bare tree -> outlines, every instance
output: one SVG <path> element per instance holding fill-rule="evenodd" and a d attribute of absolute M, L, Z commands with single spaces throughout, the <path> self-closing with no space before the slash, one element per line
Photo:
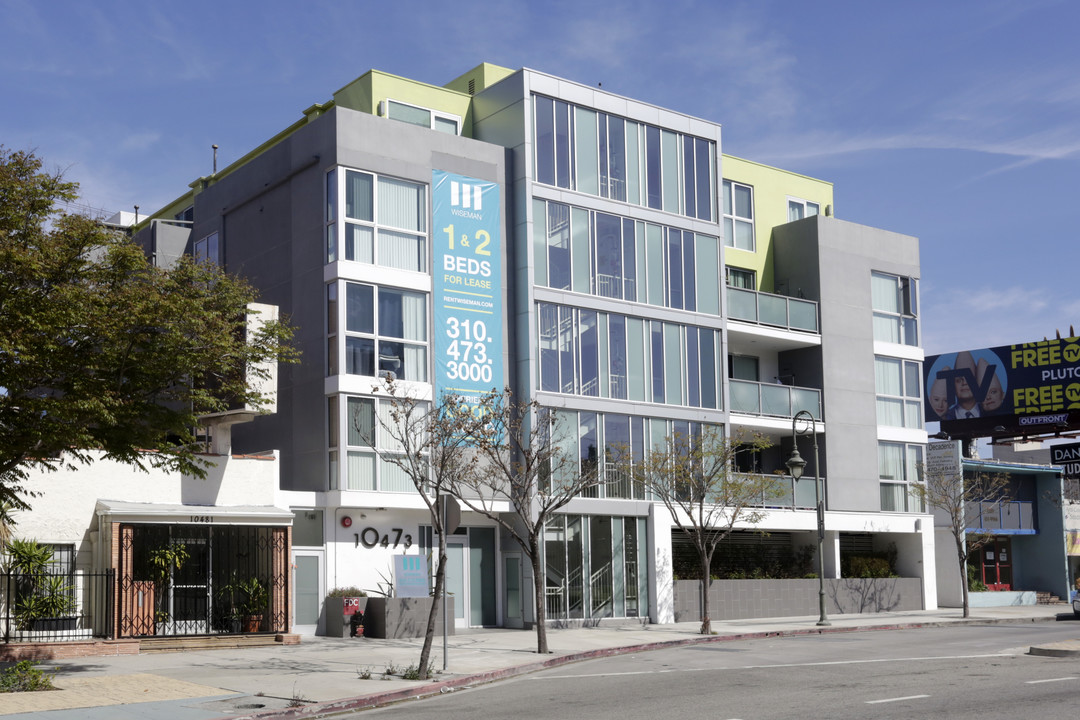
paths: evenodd
<path fill-rule="evenodd" d="M 993 539 L 992 534 L 967 532 L 978 520 L 980 503 L 999 503 L 1009 498 L 1009 475 L 982 473 L 965 477 L 960 466 L 950 467 L 924 465 L 922 469 L 923 482 L 912 485 L 912 491 L 928 505 L 938 511 L 937 515 L 944 518 L 954 542 L 959 573 L 961 578 L 963 618 L 970 616 L 969 593 L 969 583 L 965 567 L 970 554 Z"/>
<path fill-rule="evenodd" d="M 516 400 L 509 387 L 502 392 L 487 393 L 480 402 L 475 415 L 484 419 L 474 427 L 471 440 L 480 459 L 474 471 L 455 484 L 453 493 L 465 507 L 494 521 L 518 543 L 530 561 L 533 575 L 538 654 L 549 653 L 546 628 L 545 578 L 542 545 L 544 527 L 553 514 L 572 499 L 597 486 L 600 482 L 599 467 L 595 460 L 581 460 L 576 451 L 576 428 L 565 428 L 560 415 L 535 403 Z"/>
<path fill-rule="evenodd" d="M 429 613 L 419 665 L 419 679 L 426 679 L 440 602 L 445 587 L 446 549 L 443 504 L 449 489 L 462 482 L 474 469 L 476 457 L 466 444 L 473 418 L 458 395 L 446 394 L 433 404 L 410 397 L 392 378 L 387 377 L 382 385 L 372 389 L 381 396 L 382 412 L 375 413 L 373 405 L 358 405 L 349 420 L 382 461 L 395 466 L 410 479 L 429 510 L 431 526 L 438 542 L 432 605 Z"/>
<path fill-rule="evenodd" d="M 743 451 L 757 451 L 770 446 L 766 439 L 758 435 L 727 438 L 719 426 L 701 426 L 700 432 L 674 433 L 666 438 L 664 443 L 649 450 L 640 458 L 630 458 L 624 452 L 621 462 L 621 472 L 630 474 L 635 483 L 663 503 L 682 532 L 692 541 L 700 563 L 702 614 L 701 634 L 711 634 L 709 598 L 712 559 L 718 544 L 731 533 L 737 524 L 755 524 L 763 518 L 768 501 L 783 494 L 781 478 L 776 475 L 736 472 L 733 467 L 736 454 Z"/>

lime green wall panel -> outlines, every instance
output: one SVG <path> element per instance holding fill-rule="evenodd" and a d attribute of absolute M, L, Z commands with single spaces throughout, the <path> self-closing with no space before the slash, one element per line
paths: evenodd
<path fill-rule="evenodd" d="M 774 292 L 771 240 L 772 228 L 788 222 L 788 198 L 793 197 L 819 204 L 822 214 L 828 206 L 834 213 L 832 183 L 728 155 L 722 155 L 722 179 L 744 184 L 753 187 L 755 237 L 755 252 L 739 250 L 729 247 L 725 248 L 725 261 L 727 265 L 756 271 L 759 291 Z"/>

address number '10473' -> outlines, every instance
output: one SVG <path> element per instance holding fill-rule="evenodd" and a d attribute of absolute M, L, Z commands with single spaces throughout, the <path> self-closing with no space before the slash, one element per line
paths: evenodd
<path fill-rule="evenodd" d="M 390 532 L 381 535 L 377 529 L 369 526 L 358 533 L 354 533 L 355 547 L 362 545 L 366 548 L 373 548 L 377 546 L 396 548 L 402 546 L 407 550 L 413 543 L 412 536 L 404 533 L 403 528 L 391 528 Z"/>

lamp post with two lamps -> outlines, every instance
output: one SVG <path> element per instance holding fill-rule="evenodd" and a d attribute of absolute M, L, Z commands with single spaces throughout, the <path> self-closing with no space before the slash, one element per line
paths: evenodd
<path fill-rule="evenodd" d="M 797 444 L 799 434 L 798 425 L 801 419 L 804 423 L 802 434 L 812 432 L 813 442 L 814 464 L 817 495 L 817 506 L 819 577 L 819 618 L 817 626 L 828 626 L 832 624 L 827 620 L 824 583 L 825 564 L 824 555 L 825 522 L 823 486 L 820 470 L 817 436 L 817 421 L 809 410 L 800 410 L 793 418 L 792 426 L 793 436 L 793 452 L 785 464 L 796 482 L 800 479 L 807 463 L 799 454 Z"/>

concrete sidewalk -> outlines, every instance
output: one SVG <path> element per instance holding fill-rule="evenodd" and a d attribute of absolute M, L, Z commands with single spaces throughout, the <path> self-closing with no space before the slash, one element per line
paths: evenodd
<path fill-rule="evenodd" d="M 622 625 L 549 630 L 551 654 L 542 657 L 535 654 L 536 632 L 504 629 L 460 631 L 448 640 L 448 670 L 442 673 L 442 638 L 437 636 L 431 659 L 438 674 L 423 682 L 402 680 L 401 671 L 418 662 L 421 639 L 388 640 L 305 637 L 300 645 L 51 661 L 41 666 L 57 669 L 55 683 L 62 691 L 0 695 L 0 715 L 5 720 L 31 717 L 35 720 L 108 720 L 131 718 L 198 720 L 226 717 L 304 717 L 366 707 L 491 681 L 588 658 L 680 645 L 778 636 L 925 627 L 967 623 L 1061 622 L 1061 640 L 1041 654 L 1080 654 L 1080 622 L 1074 622 L 1070 605 L 1064 605 L 973 608 L 969 620 L 964 620 L 959 609 L 894 613 L 837 615 L 829 627 L 817 627 L 815 617 L 751 619 L 713 622 L 714 636 L 697 635 L 698 623 L 659 625 Z"/>

